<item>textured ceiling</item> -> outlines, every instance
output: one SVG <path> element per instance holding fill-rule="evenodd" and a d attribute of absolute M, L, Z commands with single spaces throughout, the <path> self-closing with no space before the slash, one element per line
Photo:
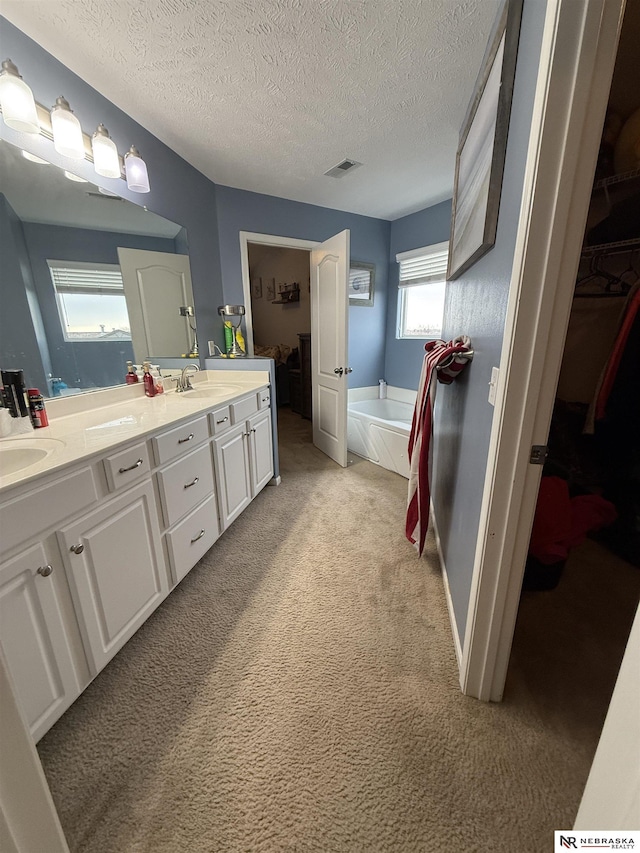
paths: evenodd
<path fill-rule="evenodd" d="M 498 0 L 29 0 L 2 0 L 2 14 L 216 183 L 393 220 L 451 196 L 457 137 L 498 7 Z M 338 180 L 322 174 L 347 156 L 364 165 Z"/>

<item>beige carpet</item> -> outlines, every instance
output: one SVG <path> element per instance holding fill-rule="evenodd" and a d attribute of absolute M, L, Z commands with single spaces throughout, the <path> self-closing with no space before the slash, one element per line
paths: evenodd
<path fill-rule="evenodd" d="M 541 702 L 532 697 L 534 678 L 512 670 L 506 702 L 501 705 L 483 704 L 460 695 L 444 593 L 432 542 L 426 559 L 418 560 L 402 534 L 406 480 L 357 458 L 347 470 L 340 469 L 309 444 L 309 423 L 286 412 L 281 419 L 282 486 L 266 488 L 38 746 L 72 853 L 235 853 L 241 851 L 404 851 L 538 853 L 552 848 L 552 829 L 571 826 L 596 744 L 598 724 L 575 733 L 547 693 Z M 591 715 L 602 722 L 606 698 Z"/>

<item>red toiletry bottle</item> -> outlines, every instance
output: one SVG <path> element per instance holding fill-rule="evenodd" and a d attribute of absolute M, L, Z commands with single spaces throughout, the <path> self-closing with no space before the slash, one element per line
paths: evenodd
<path fill-rule="evenodd" d="M 157 393 L 153 377 L 150 372 L 150 363 L 146 361 L 143 365 L 144 373 L 144 379 L 143 379 L 145 391 L 145 395 L 149 397 L 154 397 Z"/>
<path fill-rule="evenodd" d="M 38 388 L 32 388 L 28 390 L 29 409 L 30 415 L 34 428 L 38 428 L 47 427 L 49 424 L 43 397 Z"/>
<path fill-rule="evenodd" d="M 125 376 L 125 380 L 126 384 L 134 384 L 139 382 L 138 377 L 136 373 L 133 365 L 131 361 L 127 361 L 127 373 Z"/>

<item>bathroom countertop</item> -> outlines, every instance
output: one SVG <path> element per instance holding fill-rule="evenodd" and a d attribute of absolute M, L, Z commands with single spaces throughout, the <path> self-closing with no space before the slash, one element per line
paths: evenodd
<path fill-rule="evenodd" d="M 16 486 L 31 482 L 44 475 L 56 472 L 97 455 L 103 455 L 111 450 L 140 438 L 144 438 L 217 407 L 226 405 L 247 394 L 269 386 L 269 374 L 265 371 L 214 371 L 199 371 L 191 377 L 194 390 L 176 394 L 174 388 L 152 398 L 145 397 L 143 383 L 47 401 L 48 427 L 30 431 L 24 435 L 0 438 L 0 493 Z M 5 449 L 28 452 L 32 448 L 48 454 L 26 467 L 4 476 L 2 455 Z"/>

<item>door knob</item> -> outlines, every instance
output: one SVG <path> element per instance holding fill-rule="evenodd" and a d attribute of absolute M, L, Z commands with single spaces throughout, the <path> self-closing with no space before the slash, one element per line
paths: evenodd
<path fill-rule="evenodd" d="M 47 565 L 39 567 L 36 572 L 43 577 L 47 577 L 52 574 L 53 568 L 49 563 Z"/>
<path fill-rule="evenodd" d="M 346 373 L 344 374 L 349 374 L 353 372 L 353 369 L 349 367 L 346 367 L 344 372 Z"/>
<path fill-rule="evenodd" d="M 80 554 L 84 551 L 84 546 L 83 544 L 79 544 L 77 545 L 73 545 L 70 547 L 70 551 L 75 554 L 79 555 Z"/>
<path fill-rule="evenodd" d="M 340 376 L 342 376 L 343 372 L 344 372 L 342 367 L 340 367 L 334 369 L 334 373 Z"/>

